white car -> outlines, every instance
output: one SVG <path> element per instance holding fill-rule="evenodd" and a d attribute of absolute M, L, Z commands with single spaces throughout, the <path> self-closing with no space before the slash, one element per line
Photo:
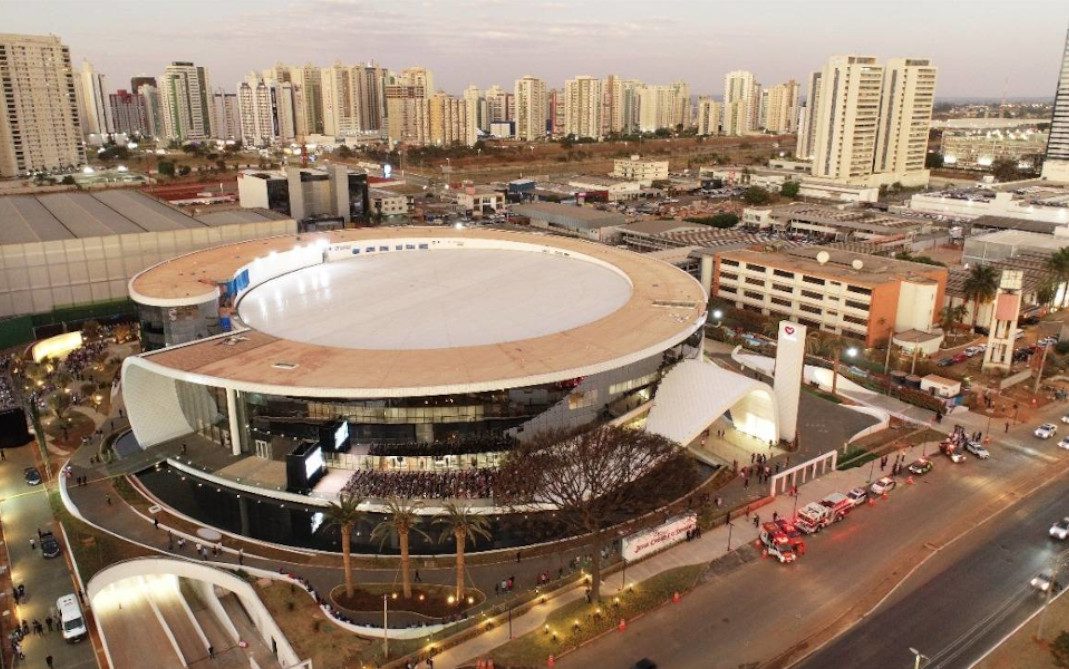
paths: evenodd
<path fill-rule="evenodd" d="M 1069 517 L 1065 517 L 1052 525 L 1049 530 L 1049 536 L 1061 540 L 1065 540 L 1069 534 Z"/>
<path fill-rule="evenodd" d="M 882 495 L 887 493 L 894 489 L 897 483 L 893 478 L 888 477 L 884 477 L 871 484 L 870 489 L 873 495 Z"/>
<path fill-rule="evenodd" d="M 1060 585 L 1055 579 L 1051 570 L 1045 570 L 1030 580 L 1030 585 L 1038 591 L 1042 593 L 1057 592 L 1061 589 Z"/>
<path fill-rule="evenodd" d="M 1054 436 L 1057 432 L 1057 426 L 1051 423 L 1046 423 L 1037 427 L 1034 431 L 1034 436 L 1041 439 L 1048 439 Z"/>
<path fill-rule="evenodd" d="M 864 486 L 859 486 L 852 489 L 846 493 L 846 497 L 850 500 L 854 507 L 861 506 L 867 501 L 868 493 Z"/>
<path fill-rule="evenodd" d="M 983 352 L 983 349 L 977 346 L 971 346 L 964 349 L 963 353 L 971 358 Z"/>
<path fill-rule="evenodd" d="M 979 459 L 984 460 L 988 459 L 990 455 L 989 451 L 979 442 L 975 441 L 970 441 L 966 443 L 965 449 Z"/>
<path fill-rule="evenodd" d="M 1069 436 L 1065 436 L 1067 437 L 1062 438 L 1057 445 L 1060 448 L 1069 450 Z"/>
<path fill-rule="evenodd" d="M 1069 414 L 1062 416 L 1060 420 L 1063 423 L 1069 424 Z"/>

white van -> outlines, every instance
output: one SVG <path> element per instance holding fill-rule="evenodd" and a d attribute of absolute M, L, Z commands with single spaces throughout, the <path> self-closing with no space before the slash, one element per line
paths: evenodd
<path fill-rule="evenodd" d="M 76 595 L 72 593 L 58 598 L 56 605 L 60 613 L 61 627 L 64 639 L 71 644 L 85 639 L 88 632 L 82 612 Z"/>

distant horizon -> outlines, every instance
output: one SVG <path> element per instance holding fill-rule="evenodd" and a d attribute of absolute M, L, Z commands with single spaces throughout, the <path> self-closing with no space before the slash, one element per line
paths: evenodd
<path fill-rule="evenodd" d="M 211 87 L 232 92 L 243 77 L 281 62 L 289 65 L 376 62 L 393 70 L 419 65 L 433 70 L 436 87 L 458 95 L 472 82 L 483 89 L 495 83 L 510 90 L 515 80 L 530 73 L 558 89 L 566 79 L 585 74 L 603 77 L 610 73 L 655 84 L 686 80 L 693 95 L 722 95 L 724 74 L 735 69 L 751 70 L 764 86 L 794 79 L 801 84 L 831 56 L 846 53 L 873 55 L 882 62 L 891 57 L 929 58 L 938 69 L 937 100 L 1053 100 L 1069 23 L 1069 7 L 1053 0 L 1020 0 L 1009 15 L 1003 3 L 973 2 L 966 10 L 951 0 L 897 0 L 891 13 L 882 0 L 763 2 L 760 7 L 678 0 L 656 5 L 632 1 L 589 0 L 580 4 L 550 0 L 534 0 L 522 5 L 496 0 L 395 0 L 387 6 L 370 0 L 268 0 L 209 4 L 193 0 L 152 3 L 118 0 L 90 5 L 76 0 L 11 1 L 0 4 L 0 22 L 9 33 L 56 34 L 69 47 L 75 69 L 85 60 L 106 77 L 109 91 L 128 88 L 132 76 L 158 76 L 171 61 L 191 61 L 208 69 Z"/>

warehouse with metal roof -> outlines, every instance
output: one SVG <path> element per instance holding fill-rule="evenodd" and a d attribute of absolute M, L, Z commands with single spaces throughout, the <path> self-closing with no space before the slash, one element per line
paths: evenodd
<path fill-rule="evenodd" d="M 126 299 L 128 280 L 138 272 L 154 264 L 180 254 L 220 244 L 296 232 L 294 221 L 259 211 L 214 212 L 193 216 L 132 188 L 94 191 L 76 191 L 0 196 L 0 317 L 47 312 L 57 308 Z"/>

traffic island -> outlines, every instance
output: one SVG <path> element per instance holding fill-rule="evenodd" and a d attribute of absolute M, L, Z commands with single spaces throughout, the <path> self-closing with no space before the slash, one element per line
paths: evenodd
<path fill-rule="evenodd" d="M 471 588 L 465 590 L 463 600 L 457 602 L 455 586 L 419 583 L 413 585 L 411 597 L 403 597 L 401 585 L 396 583 L 364 583 L 354 589 L 352 597 L 347 596 L 344 585 L 337 586 L 330 592 L 330 598 L 334 606 L 352 617 L 364 617 L 368 614 L 381 615 L 385 604 L 390 613 L 406 613 L 429 619 L 444 619 L 463 615 L 468 611 L 482 604 L 486 596 L 479 590 Z"/>

